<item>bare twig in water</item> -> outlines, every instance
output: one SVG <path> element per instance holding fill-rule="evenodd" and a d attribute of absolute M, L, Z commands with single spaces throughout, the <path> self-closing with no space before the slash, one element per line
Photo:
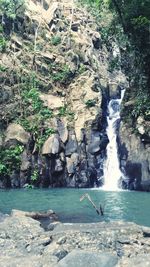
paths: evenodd
<path fill-rule="evenodd" d="M 83 195 L 82 195 L 80 199 L 80 201 L 82 201 L 86 198 L 87 198 L 95 209 L 98 215 L 99 215 L 103 216 L 104 214 L 104 209 L 100 203 L 100 205 L 99 210 L 93 201 L 92 200 L 88 193 L 87 193 Z"/>

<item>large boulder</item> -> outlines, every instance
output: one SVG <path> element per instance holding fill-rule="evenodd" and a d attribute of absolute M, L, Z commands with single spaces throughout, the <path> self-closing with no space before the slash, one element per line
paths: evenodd
<path fill-rule="evenodd" d="M 132 132 L 132 129 L 128 127 L 124 124 L 122 122 L 120 130 L 120 152 L 121 166 L 124 170 L 126 175 L 129 179 L 128 183 L 132 188 L 130 189 L 137 189 L 150 190 L 150 148 L 149 144 L 145 145 L 144 144 L 139 136 Z M 129 187 L 128 184 L 127 187 Z"/>
<path fill-rule="evenodd" d="M 60 140 L 58 134 L 53 134 L 55 135 L 50 136 L 45 142 L 42 149 L 42 155 L 53 154 L 58 154 L 60 151 L 61 146 L 60 145 Z"/>
<path fill-rule="evenodd" d="M 40 94 L 39 96 L 42 101 L 43 101 L 44 105 L 45 106 L 51 109 L 56 109 L 61 108 L 64 104 L 61 98 L 60 97 L 49 94 Z"/>
<path fill-rule="evenodd" d="M 116 265 L 118 261 L 117 257 L 111 254 L 107 253 L 101 253 L 91 252 L 79 250 L 74 250 L 65 257 L 58 263 L 57 267 L 86 267 L 84 266 L 93 267 L 111 267 L 116 266 Z"/>
<path fill-rule="evenodd" d="M 26 132 L 23 128 L 23 127 L 18 124 L 14 123 L 13 123 L 9 125 L 6 131 L 6 135 L 5 142 L 7 142 L 11 140 L 16 140 L 21 143 L 25 145 L 28 143 L 30 137 L 29 133 Z"/>

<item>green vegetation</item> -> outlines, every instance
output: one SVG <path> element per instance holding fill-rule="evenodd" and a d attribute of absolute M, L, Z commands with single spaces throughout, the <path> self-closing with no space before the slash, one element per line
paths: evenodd
<path fill-rule="evenodd" d="M 150 43 L 149 39 L 150 19 L 150 1 L 146 0 L 133 0 L 129 2 L 120 0 L 119 1 L 111 0 L 110 3 L 110 8 L 116 12 L 118 16 L 118 21 L 122 26 L 126 35 L 128 36 L 131 45 L 127 47 L 128 59 L 129 64 L 126 67 L 126 73 L 129 77 L 130 86 L 136 88 L 125 95 L 126 101 L 130 101 L 131 97 L 135 100 L 133 105 L 130 107 L 129 116 L 124 108 L 122 112 L 124 120 L 126 116 L 131 121 L 131 125 L 135 123 L 138 116 L 142 115 L 145 120 L 149 120 L 150 116 L 149 112 L 150 108 L 150 93 L 149 89 L 150 85 L 150 74 L 149 70 L 150 62 Z"/>
<path fill-rule="evenodd" d="M 34 170 L 31 176 L 31 182 L 33 182 L 33 183 L 37 181 L 39 176 L 39 174 L 38 169 L 34 169 Z"/>
<path fill-rule="evenodd" d="M 50 76 L 53 82 L 68 83 L 68 82 L 70 79 L 70 70 L 68 66 L 67 65 L 63 65 L 63 66 L 59 64 L 55 65 L 57 64 L 53 64 L 50 68 Z"/>
<path fill-rule="evenodd" d="M 40 150 L 45 142 L 48 138 L 48 137 L 56 132 L 55 129 L 51 128 L 46 128 L 46 130 L 45 128 L 43 132 L 40 136 L 40 133 L 38 134 L 36 142 L 37 148 Z"/>
<path fill-rule="evenodd" d="M 5 52 L 6 50 L 8 41 L 7 40 L 1 33 L 0 36 L 0 52 Z"/>
<path fill-rule="evenodd" d="M 96 105 L 96 101 L 94 99 L 90 99 L 86 101 L 85 104 L 87 108 L 90 108 L 95 106 Z"/>
<path fill-rule="evenodd" d="M 113 58 L 110 60 L 109 69 L 107 69 L 111 72 L 120 68 L 123 68 L 126 74 L 129 78 L 129 83 L 131 88 L 130 91 L 125 93 L 125 103 L 133 99 L 135 100 L 133 105 L 130 106 L 128 111 L 124 107 L 122 111 L 123 119 L 130 121 L 130 125 L 134 125 L 139 115 L 143 115 L 145 120 L 149 120 L 150 100 L 150 74 L 149 70 L 150 62 L 150 40 L 149 36 L 150 22 L 150 0 L 133 0 L 129 1 L 117 0 L 81 0 L 81 4 L 86 4 L 100 23 L 100 32 L 103 41 L 109 50 L 111 50 L 111 46 L 113 42 L 117 42 L 117 43 L 121 49 L 122 57 L 121 63 L 118 60 L 118 58 Z M 105 21 L 104 18 L 104 13 L 105 15 Z"/>
<path fill-rule="evenodd" d="M 41 119 L 45 119 L 50 118 L 54 115 L 53 114 L 51 110 L 45 107 L 44 108 L 43 102 L 40 98 L 39 94 L 38 83 L 39 82 L 36 78 L 35 74 L 33 73 L 32 72 L 31 76 L 27 76 L 23 81 L 22 79 L 22 92 L 21 90 L 22 104 L 24 109 L 23 112 L 23 116 L 26 117 L 30 115 L 34 115 L 38 113 L 38 114 Z"/>
<path fill-rule="evenodd" d="M 14 20 L 16 17 L 19 11 L 24 9 L 24 0 L 0 0 L 0 12 L 1 16 L 2 14 L 8 18 L 9 18 Z"/>
<path fill-rule="evenodd" d="M 115 70 L 119 70 L 120 68 L 120 63 L 118 55 L 117 57 L 113 58 L 109 61 L 109 66 L 108 70 L 111 72 L 113 72 Z"/>
<path fill-rule="evenodd" d="M 22 81 L 21 102 L 22 109 L 22 113 L 18 119 L 15 121 L 18 123 L 23 126 L 23 127 L 26 131 L 31 133 L 34 137 L 37 149 L 40 150 L 42 146 L 46 140 L 51 134 L 55 133 L 55 130 L 45 125 L 45 122 L 53 117 L 53 113 L 51 109 L 44 107 L 43 102 L 40 98 L 39 94 L 40 94 L 39 90 L 38 89 L 38 81 L 34 73 L 29 77 L 25 77 Z"/>
<path fill-rule="evenodd" d="M 73 112 L 69 110 L 67 105 L 63 105 L 65 106 L 59 108 L 58 116 L 61 117 L 69 116 L 68 117 L 69 121 L 70 120 L 74 118 L 74 112 Z"/>
<path fill-rule="evenodd" d="M 92 14 L 93 15 L 99 20 L 100 16 L 100 11 L 102 8 L 103 4 L 106 4 L 104 3 L 108 1 L 98 0 L 80 0 L 80 3 L 83 5 L 87 5 L 87 7 Z"/>
<path fill-rule="evenodd" d="M 52 36 L 51 40 L 51 44 L 55 46 L 59 45 L 61 42 L 61 37 L 59 36 Z"/>
<path fill-rule="evenodd" d="M 9 175 L 11 174 L 13 170 L 19 170 L 20 168 L 21 159 L 21 155 L 23 151 L 24 147 L 21 145 L 17 145 L 9 148 L 5 148 L 1 149 L 0 156 L 0 175 Z"/>
<path fill-rule="evenodd" d="M 81 63 L 79 69 L 78 70 L 78 74 L 80 74 L 80 75 L 84 73 L 87 69 L 85 65 Z"/>
<path fill-rule="evenodd" d="M 8 69 L 6 67 L 0 64 L 0 72 L 4 72 Z"/>

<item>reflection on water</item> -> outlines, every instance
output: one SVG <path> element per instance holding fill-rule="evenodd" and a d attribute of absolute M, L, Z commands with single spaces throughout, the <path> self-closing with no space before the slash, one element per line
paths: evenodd
<path fill-rule="evenodd" d="M 122 219 L 124 219 L 124 213 L 125 203 L 123 198 L 123 194 L 120 194 L 119 191 L 116 195 L 116 193 L 108 193 L 105 197 L 106 201 L 105 199 L 106 204 L 105 208 L 106 210 L 106 214 L 109 214 L 109 213 L 112 208 L 112 212 L 116 215 L 111 215 L 117 217 L 121 220 Z M 106 215 L 108 216 L 110 215 Z"/>
<path fill-rule="evenodd" d="M 149 207 L 150 199 L 150 194 L 142 192 L 135 192 L 123 191 L 111 192 L 99 190 L 81 189 L 52 189 L 48 190 L 20 190 L 0 191 L 0 212 L 10 213 L 11 209 L 19 209 L 29 211 L 43 211 L 47 210 L 52 209 L 58 214 L 61 221 L 66 222 L 95 222 L 102 221 L 119 220 L 132 221 L 143 225 L 150 226 L 150 211 Z M 87 192 L 98 207 L 100 203 L 104 208 L 104 216 L 102 217 L 98 216 L 95 210 L 87 199 L 85 199 L 80 203 L 80 197 Z"/>

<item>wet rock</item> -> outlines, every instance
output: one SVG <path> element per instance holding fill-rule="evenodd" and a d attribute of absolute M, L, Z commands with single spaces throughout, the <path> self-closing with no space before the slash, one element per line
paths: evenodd
<path fill-rule="evenodd" d="M 0 223 L 4 221 L 5 219 L 6 218 L 10 215 L 6 214 L 4 214 L 0 212 Z"/>
<path fill-rule="evenodd" d="M 90 187 L 94 187 L 94 185 L 98 185 L 97 172 L 95 168 L 93 167 L 88 167 L 87 170 L 87 174 L 89 181 Z"/>
<path fill-rule="evenodd" d="M 109 95 L 110 99 L 119 97 L 120 96 L 122 95 L 120 94 L 121 92 L 120 88 L 117 82 L 115 81 L 110 81 L 108 85 L 109 91 Z"/>
<path fill-rule="evenodd" d="M 68 139 L 68 131 L 67 127 L 63 121 L 59 119 L 57 121 L 57 127 L 60 138 L 64 144 L 65 142 L 66 144 L 66 142 Z"/>
<path fill-rule="evenodd" d="M 150 237 L 150 228 L 148 227 L 144 227 L 142 228 L 143 234 L 143 236 L 146 237 Z"/>
<path fill-rule="evenodd" d="M 75 134 L 73 131 L 70 131 L 69 134 L 69 139 L 66 145 L 65 150 L 65 154 L 66 156 L 70 156 L 72 154 L 77 151 L 78 146 Z"/>
<path fill-rule="evenodd" d="M 75 178 L 77 177 L 73 176 L 74 177 L 71 176 L 70 178 L 70 176 L 66 179 L 67 183 L 67 187 L 70 188 L 75 188 L 76 186 L 76 179 Z"/>
<path fill-rule="evenodd" d="M 21 168 L 20 166 L 21 171 L 26 171 L 30 168 L 31 162 L 30 164 L 29 158 L 27 154 L 27 152 L 28 151 L 24 150 L 21 157 Z"/>
<path fill-rule="evenodd" d="M 125 175 L 129 180 L 127 186 L 126 184 L 126 188 L 129 188 L 137 190 L 145 190 L 149 191 L 150 189 L 150 185 L 149 187 L 150 181 L 149 177 L 150 173 L 149 169 L 150 163 L 150 151 L 149 146 L 145 147 L 141 141 L 140 136 L 136 135 L 131 131 L 133 130 L 122 123 L 121 122 L 120 134 L 119 132 L 120 140 L 120 144 L 119 151 L 120 149 L 121 166 L 124 170 L 125 171 Z"/>
<path fill-rule="evenodd" d="M 116 266 L 116 265 L 118 261 L 117 257 L 107 253 L 98 253 L 79 250 L 75 250 L 70 253 L 62 260 L 59 262 L 57 266 L 60 267 L 86 267 L 84 266 L 93 267 L 100 267 L 98 266 L 105 267 L 111 267 Z"/>
<path fill-rule="evenodd" d="M 90 143 L 88 147 L 88 149 L 89 153 L 94 154 L 100 151 L 100 142 L 101 144 L 100 136 L 99 132 L 94 132 L 91 134 L 91 138 Z"/>
<path fill-rule="evenodd" d="M 71 158 L 66 157 L 68 158 L 66 158 L 67 162 L 67 169 L 69 174 L 71 174 L 75 173 L 77 165 L 79 164 L 79 155 L 77 153 L 73 153 L 71 156 Z"/>
<path fill-rule="evenodd" d="M 22 172 L 21 170 L 20 174 L 20 178 L 19 179 L 20 183 L 20 187 L 22 188 L 26 186 L 25 185 L 27 184 L 27 180 L 28 181 L 31 174 L 31 173 L 27 171 L 28 172 L 24 171 Z"/>
<path fill-rule="evenodd" d="M 140 184 L 140 189 L 142 189 L 142 190 L 150 192 L 150 180 L 145 180 L 147 181 L 141 181 Z M 139 189 L 138 187 L 137 190 Z"/>
<path fill-rule="evenodd" d="M 100 145 L 101 150 L 105 150 L 107 146 L 107 145 L 109 142 L 108 136 L 105 134 L 104 134 L 101 136 Z"/>
<path fill-rule="evenodd" d="M 55 172 L 60 172 L 64 169 L 62 161 L 60 159 L 56 159 L 55 162 Z"/>
<path fill-rule="evenodd" d="M 80 188 L 84 188 L 85 186 L 85 188 L 90 186 L 90 184 L 87 176 L 87 172 L 85 171 L 86 169 L 85 167 L 83 171 L 82 169 L 80 172 L 80 177 L 78 183 L 78 187 Z"/>
<path fill-rule="evenodd" d="M 10 177 L 11 185 L 12 188 L 19 188 L 20 186 L 20 176 L 18 172 L 17 171 L 13 171 L 13 172 Z"/>
<path fill-rule="evenodd" d="M 23 128 L 23 127 L 18 124 L 13 123 L 9 125 L 7 129 L 6 134 L 5 142 L 11 141 L 12 140 L 16 140 L 21 143 L 25 145 L 28 143 L 30 137 L 29 133 L 26 132 Z"/>

